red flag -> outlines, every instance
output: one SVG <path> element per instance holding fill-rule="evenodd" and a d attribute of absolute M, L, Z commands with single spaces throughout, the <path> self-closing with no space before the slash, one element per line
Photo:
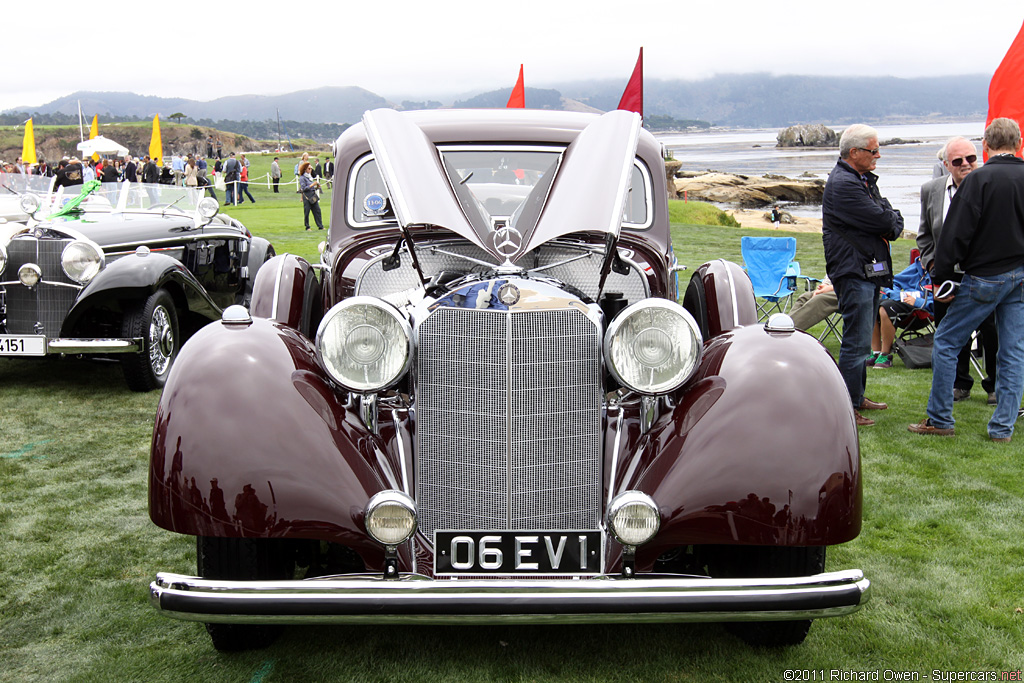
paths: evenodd
<path fill-rule="evenodd" d="M 1024 24 L 1020 30 L 991 79 L 989 90 L 989 108 L 985 128 L 996 118 L 1004 117 L 1014 119 L 1024 129 L 1024 90 L 1019 86 L 1024 80 Z"/>
<path fill-rule="evenodd" d="M 631 76 L 618 105 L 617 109 L 631 111 L 638 113 L 643 118 L 643 47 L 640 48 L 639 56 Z"/>
<path fill-rule="evenodd" d="M 525 108 L 525 94 L 524 85 L 523 66 L 521 63 L 517 83 L 513 89 L 507 104 L 505 108 Z"/>

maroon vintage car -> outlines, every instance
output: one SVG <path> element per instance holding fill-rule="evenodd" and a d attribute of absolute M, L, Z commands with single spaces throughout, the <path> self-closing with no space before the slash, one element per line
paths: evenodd
<path fill-rule="evenodd" d="M 696 268 L 677 304 L 678 264 L 669 235 L 664 165 L 659 145 L 632 113 L 583 114 L 524 110 L 401 112 L 377 109 L 339 137 L 330 236 L 318 267 L 292 255 L 278 255 L 259 270 L 250 310 L 235 306 L 185 344 L 160 400 L 152 445 L 149 514 L 162 528 L 198 537 L 198 577 L 161 573 L 151 585 L 151 602 L 170 617 L 205 622 L 218 650 L 262 646 L 287 623 L 419 623 L 724 621 L 751 643 L 801 643 L 813 618 L 852 613 L 868 600 L 869 583 L 860 570 L 825 572 L 825 547 L 854 539 L 862 526 L 859 441 L 843 382 L 830 355 L 783 314 L 759 325 L 750 281 L 739 266 L 719 259 Z M 814 406 L 813 423 L 793 405 Z"/>

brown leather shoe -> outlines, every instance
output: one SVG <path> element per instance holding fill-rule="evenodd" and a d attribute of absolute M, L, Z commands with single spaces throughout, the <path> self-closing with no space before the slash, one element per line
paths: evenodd
<path fill-rule="evenodd" d="M 990 439 L 994 442 L 1003 443 L 1007 443 L 1011 442 L 1011 437 L 990 437 Z"/>
<path fill-rule="evenodd" d="M 931 422 L 929 417 L 921 422 L 916 424 L 912 424 L 908 426 L 908 431 L 918 434 L 926 434 L 951 437 L 955 435 L 955 428 L 941 428 L 934 426 Z"/>
<path fill-rule="evenodd" d="M 855 418 L 857 427 L 864 426 L 871 426 L 875 424 L 874 420 L 867 418 L 861 415 L 859 411 L 855 410 Z"/>
<path fill-rule="evenodd" d="M 859 407 L 857 407 L 861 410 L 884 410 L 888 408 L 887 403 L 873 401 L 865 397 L 864 397 Z"/>

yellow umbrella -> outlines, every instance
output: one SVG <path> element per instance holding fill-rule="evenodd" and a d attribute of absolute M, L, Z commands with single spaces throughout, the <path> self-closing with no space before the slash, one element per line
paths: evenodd
<path fill-rule="evenodd" d="M 98 134 L 98 115 L 94 115 L 91 126 L 90 133 L 90 140 L 96 138 Z M 93 153 L 92 157 L 93 161 L 99 161 L 100 157 L 97 153 Z"/>
<path fill-rule="evenodd" d="M 151 140 L 149 148 L 149 154 L 152 159 L 155 160 L 158 166 L 163 166 L 162 139 L 159 124 L 159 116 L 155 115 L 153 121 L 153 126 Z"/>
<path fill-rule="evenodd" d="M 25 165 L 37 163 L 33 125 L 31 117 L 26 123 L 23 143 L 22 160 Z"/>

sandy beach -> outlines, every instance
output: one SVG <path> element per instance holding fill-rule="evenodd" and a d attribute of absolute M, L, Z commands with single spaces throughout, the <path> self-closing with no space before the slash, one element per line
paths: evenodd
<path fill-rule="evenodd" d="M 767 211 L 756 209 L 727 209 L 726 213 L 731 215 L 745 228 L 772 229 L 772 223 L 765 218 Z M 802 232 L 822 232 L 822 223 L 821 218 L 816 218 L 793 216 L 794 223 L 789 224 L 785 223 L 780 224 L 779 231 Z"/>

